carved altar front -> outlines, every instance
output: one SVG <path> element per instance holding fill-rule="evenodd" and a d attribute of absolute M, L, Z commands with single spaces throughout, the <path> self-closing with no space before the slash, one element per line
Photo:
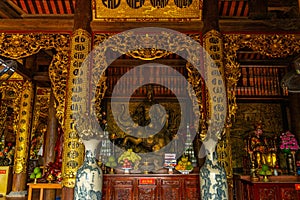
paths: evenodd
<path fill-rule="evenodd" d="M 265 182 L 261 181 L 255 182 L 251 181 L 249 175 L 234 175 L 235 194 L 235 198 L 241 200 L 251 200 L 270 199 L 274 199 L 295 200 L 300 199 L 300 195 L 298 187 L 299 187 L 299 177 L 295 176 L 269 176 L 270 182 Z"/>
<path fill-rule="evenodd" d="M 191 174 L 187 175 L 177 174 L 104 174 L 103 191 L 103 200 L 125 200 L 141 199 L 154 200 L 159 199 L 163 200 L 170 199 L 175 200 L 184 199 L 195 200 L 199 200 L 200 198 L 199 174 Z"/>

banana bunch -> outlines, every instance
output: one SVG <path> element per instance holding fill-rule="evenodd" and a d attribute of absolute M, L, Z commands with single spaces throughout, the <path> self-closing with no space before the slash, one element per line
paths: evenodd
<path fill-rule="evenodd" d="M 141 159 L 141 157 L 134 152 L 133 151 L 132 149 L 129 149 L 122 154 L 120 156 L 118 159 L 118 163 L 122 164 L 124 161 L 126 159 L 132 162 L 133 163 L 137 162 L 135 161 L 140 161 Z"/>
<path fill-rule="evenodd" d="M 106 166 L 114 168 L 115 167 L 117 167 L 117 163 L 115 157 L 114 156 L 110 156 L 108 159 L 108 160 L 105 164 Z"/>

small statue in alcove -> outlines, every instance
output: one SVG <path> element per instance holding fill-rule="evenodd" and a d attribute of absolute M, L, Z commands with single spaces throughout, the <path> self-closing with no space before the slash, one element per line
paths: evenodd
<path fill-rule="evenodd" d="M 262 126 L 262 122 L 260 121 L 255 125 L 255 129 L 254 131 L 249 137 L 247 143 L 247 151 L 250 157 L 250 163 L 254 162 L 256 167 L 259 168 L 264 164 L 268 165 L 269 167 L 273 168 L 276 166 L 277 162 L 277 157 L 276 153 L 277 151 L 276 142 L 276 138 L 270 138 L 263 134 Z"/>

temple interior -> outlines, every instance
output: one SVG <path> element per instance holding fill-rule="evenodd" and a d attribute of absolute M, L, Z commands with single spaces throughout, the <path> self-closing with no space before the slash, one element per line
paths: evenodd
<path fill-rule="evenodd" d="M 130 1 L 110 0 L 6 0 L 0 3 L 0 200 L 23 200 L 27 199 L 64 200 L 98 199 L 109 200 L 168 200 L 172 199 L 207 200 L 254 200 L 269 199 L 300 200 L 300 156 L 299 152 L 300 132 L 300 13 L 300 0 L 134 0 Z"/>

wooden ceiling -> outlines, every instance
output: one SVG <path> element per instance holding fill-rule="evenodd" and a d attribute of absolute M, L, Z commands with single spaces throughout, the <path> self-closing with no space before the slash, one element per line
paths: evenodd
<path fill-rule="evenodd" d="M 59 15 L 74 14 L 74 11 L 76 4 L 75 0 L 7 0 L 5 1 L 1 1 L 1 8 L 4 10 L 0 13 L 1 18 L 19 18 L 23 15 L 51 15 L 49 14 Z M 219 15 L 222 16 L 246 17 L 249 15 L 249 8 L 248 1 L 243 0 L 235 1 L 225 1 L 219 0 Z"/>
<path fill-rule="evenodd" d="M 300 31 L 299 9 L 299 5 L 300 0 L 218 0 L 220 22 L 221 32 L 262 31 L 274 31 L 278 30 L 283 31 Z M 25 31 L 38 30 L 42 31 L 45 30 L 50 31 L 54 30 L 59 31 L 72 31 L 74 22 L 73 18 L 76 6 L 76 0 L 0 0 L 0 30 L 15 31 L 13 30 Z M 202 31 L 202 24 L 183 23 L 179 26 L 175 24 L 173 27 L 167 22 L 158 24 L 149 22 L 147 26 L 157 26 L 171 28 L 180 31 Z M 136 28 L 136 24 L 127 23 L 126 28 L 122 22 L 112 24 L 95 22 L 97 23 L 92 23 L 92 27 L 95 31 L 99 30 L 122 31 L 122 27 L 125 29 Z M 294 20 L 292 24 L 290 22 L 282 21 L 288 19 Z"/>
<path fill-rule="evenodd" d="M 75 4 L 75 0 L 12 0 L 10 1 L 19 7 L 19 8 L 27 14 L 39 15 L 48 14 L 74 14 Z"/>
<path fill-rule="evenodd" d="M 28 15 L 69 15 L 74 14 L 75 6 L 75 0 L 4 0 L 0 1 L 0 18 L 4 19 L 23 18 Z"/>
<path fill-rule="evenodd" d="M 248 17 L 249 15 L 249 5 L 248 1 L 241 0 L 243 1 L 219 1 L 219 16 L 226 17 Z"/>
<path fill-rule="evenodd" d="M 11 18 L 22 18 L 27 15 L 69 15 L 73 14 L 76 6 L 76 0 L 0 0 L 0 18 L 6 19 Z M 256 1 L 244 0 L 218 0 L 219 10 L 219 17 L 248 17 L 251 10 L 249 4 Z M 271 10 L 287 12 L 294 7 L 298 8 L 298 0 L 264 0 L 268 5 L 269 10 Z"/>
<path fill-rule="evenodd" d="M 221 31 L 228 32 L 238 32 L 242 30 L 244 32 L 251 32 L 268 31 L 272 32 L 281 31 L 290 31 L 300 33 L 299 5 L 300 0 L 218 0 L 220 23 Z M 39 30 L 54 31 L 72 31 L 73 27 L 73 18 L 76 6 L 76 0 L 0 0 L 0 30 L 5 31 L 14 31 L 18 30 L 23 31 Z M 243 63 L 269 63 L 271 59 L 258 53 L 248 50 L 242 50 L 238 52 L 238 60 Z M 103 30 L 107 29 L 113 31 L 115 27 L 119 29 L 124 26 L 122 23 L 112 25 L 96 23 L 93 25 L 96 31 L 99 27 Z M 201 30 L 201 27 L 186 23 L 179 26 L 183 30 Z M 260 13 L 264 12 L 265 8 L 266 14 L 262 19 Z M 287 62 L 287 60 L 278 60 L 278 64 Z M 126 28 L 136 28 L 132 25 L 128 24 Z M 168 23 L 163 23 L 159 25 L 168 27 Z M 265 7 L 261 11 L 261 5 Z M 285 22 L 289 19 L 288 23 Z"/>

